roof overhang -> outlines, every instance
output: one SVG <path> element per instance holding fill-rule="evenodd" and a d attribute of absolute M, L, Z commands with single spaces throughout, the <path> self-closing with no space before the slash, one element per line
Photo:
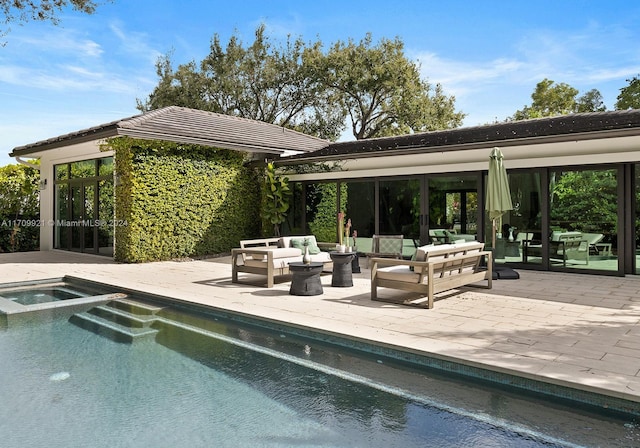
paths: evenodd
<path fill-rule="evenodd" d="M 161 140 L 255 153 L 282 155 L 315 151 L 329 145 L 328 141 L 314 137 L 273 124 L 199 110 L 171 106 L 109 123 L 26 145 L 14 148 L 9 155 L 14 157 L 40 154 L 45 151 L 91 141 L 98 141 L 113 137 L 122 136 L 150 140 Z"/>
<path fill-rule="evenodd" d="M 481 126 L 434 131 L 423 133 L 346 142 L 333 143 L 312 153 L 301 154 L 283 158 L 277 161 L 277 165 L 293 165 L 320 162 L 431 153 L 465 151 L 496 146 L 505 147 L 550 144 L 566 142 L 605 139 L 640 135 L 640 110 L 617 111 L 574 114 L 528 120 L 507 122 Z"/>

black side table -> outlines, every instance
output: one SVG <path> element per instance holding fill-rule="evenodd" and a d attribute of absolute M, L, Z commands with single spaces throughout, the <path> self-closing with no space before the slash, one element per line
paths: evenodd
<path fill-rule="evenodd" d="M 313 262 L 308 264 L 301 262 L 289 262 L 289 269 L 292 274 L 292 280 L 289 293 L 291 295 L 307 296 L 314 295 L 319 295 L 323 294 L 323 290 L 320 277 L 323 267 L 323 263 L 319 262 Z"/>
<path fill-rule="evenodd" d="M 331 286 L 336 287 L 349 287 L 353 286 L 352 273 L 352 260 L 355 254 L 351 252 L 345 252 L 345 253 L 333 251 L 328 253 L 329 254 L 333 262 L 332 281 Z"/>

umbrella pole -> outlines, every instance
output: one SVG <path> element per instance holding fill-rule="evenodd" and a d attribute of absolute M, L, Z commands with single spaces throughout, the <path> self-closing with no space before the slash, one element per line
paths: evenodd
<path fill-rule="evenodd" d="M 492 222 L 492 247 L 495 253 L 496 241 L 496 219 L 493 219 Z"/>

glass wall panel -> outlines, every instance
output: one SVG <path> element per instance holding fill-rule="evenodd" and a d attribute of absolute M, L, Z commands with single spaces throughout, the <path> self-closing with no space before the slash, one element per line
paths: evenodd
<path fill-rule="evenodd" d="M 618 270 L 617 242 L 618 222 L 617 169 L 607 169 L 605 170 L 559 170 L 550 172 L 550 229 L 552 234 L 548 236 L 549 252 L 549 260 L 552 267 L 592 269 L 614 271 Z"/>
<path fill-rule="evenodd" d="M 505 214 L 498 220 L 496 232 L 496 247 L 494 253 L 495 263 L 516 262 L 522 262 L 530 264 L 542 264 L 542 240 L 541 236 L 542 220 L 542 205 L 541 178 L 540 173 L 528 171 L 509 171 L 508 177 L 513 209 Z M 492 244 L 492 222 L 488 218 L 485 239 L 489 248 Z"/>
<path fill-rule="evenodd" d="M 304 184 L 299 182 L 290 182 L 289 187 L 292 194 L 285 222 L 282 224 L 281 233 L 284 235 L 302 235 L 308 233 L 304 227 L 305 211 L 305 201 Z"/>
<path fill-rule="evenodd" d="M 479 210 L 477 188 L 478 180 L 477 176 L 444 176 L 429 178 L 428 183 L 429 210 L 428 215 L 429 237 L 431 242 L 438 244 L 449 243 L 459 239 L 472 240 L 477 240 Z"/>
<path fill-rule="evenodd" d="M 83 178 L 92 177 L 96 176 L 96 160 L 85 160 L 83 161 L 74 162 L 70 164 L 70 171 L 72 179 L 77 178 Z"/>
<path fill-rule="evenodd" d="M 384 235 L 401 234 L 408 238 L 419 237 L 420 197 L 420 179 L 402 179 L 400 180 L 386 180 L 380 182 L 379 191 L 379 233 Z"/>
<path fill-rule="evenodd" d="M 81 251 L 82 247 L 81 234 L 81 228 L 79 224 L 82 219 L 83 209 L 82 185 L 71 185 L 71 220 L 70 224 L 71 242 L 71 250 L 76 251 Z"/>
<path fill-rule="evenodd" d="M 363 252 L 371 252 L 371 243 L 375 230 L 375 181 L 349 181 L 342 183 L 340 201 L 341 207 L 345 212 L 346 219 L 351 219 L 352 227 L 352 233 L 357 231 L 357 236 L 355 243 L 358 251 Z"/>
<path fill-rule="evenodd" d="M 89 184 L 84 186 L 84 199 L 83 222 L 81 226 L 81 232 L 83 235 L 83 250 L 90 251 L 95 248 L 95 241 L 94 232 L 96 229 L 94 225 L 95 221 L 97 218 L 95 211 L 95 184 Z"/>
<path fill-rule="evenodd" d="M 67 180 L 69 177 L 69 166 L 68 164 L 64 164 L 62 165 L 57 165 L 54 167 L 54 171 L 55 175 L 54 176 L 56 180 Z"/>
<path fill-rule="evenodd" d="M 413 179 L 385 180 L 379 182 L 378 225 L 378 234 L 383 235 L 403 235 L 403 256 L 409 258 L 414 254 L 420 240 L 421 192 L 421 181 L 418 177 Z"/>
<path fill-rule="evenodd" d="M 98 176 L 108 176 L 113 175 L 114 168 L 112 163 L 114 162 L 113 157 L 106 157 L 98 160 Z"/>
<path fill-rule="evenodd" d="M 56 223 L 60 223 L 61 221 L 69 219 L 69 188 L 68 184 L 60 184 L 55 187 L 56 194 L 55 199 L 56 206 L 55 211 L 55 217 Z M 59 249 L 68 249 L 69 243 L 68 228 L 65 226 L 56 225 L 54 228 L 54 248 Z"/>
<path fill-rule="evenodd" d="M 113 156 L 107 158 L 87 160 L 58 165 L 54 166 L 55 178 L 55 209 L 54 247 L 61 249 L 113 255 L 113 217 L 114 194 L 113 185 Z"/>

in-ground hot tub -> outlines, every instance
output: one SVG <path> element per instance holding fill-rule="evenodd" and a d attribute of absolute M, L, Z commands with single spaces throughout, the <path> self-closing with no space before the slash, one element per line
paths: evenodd
<path fill-rule="evenodd" d="M 112 287 L 70 276 L 65 277 L 21 282 L 7 283 L 0 285 L 0 327 L 5 327 L 25 321 L 43 320 L 72 315 L 79 312 L 85 311 L 99 304 L 106 303 L 117 298 L 124 298 L 126 294 L 116 292 Z"/>

